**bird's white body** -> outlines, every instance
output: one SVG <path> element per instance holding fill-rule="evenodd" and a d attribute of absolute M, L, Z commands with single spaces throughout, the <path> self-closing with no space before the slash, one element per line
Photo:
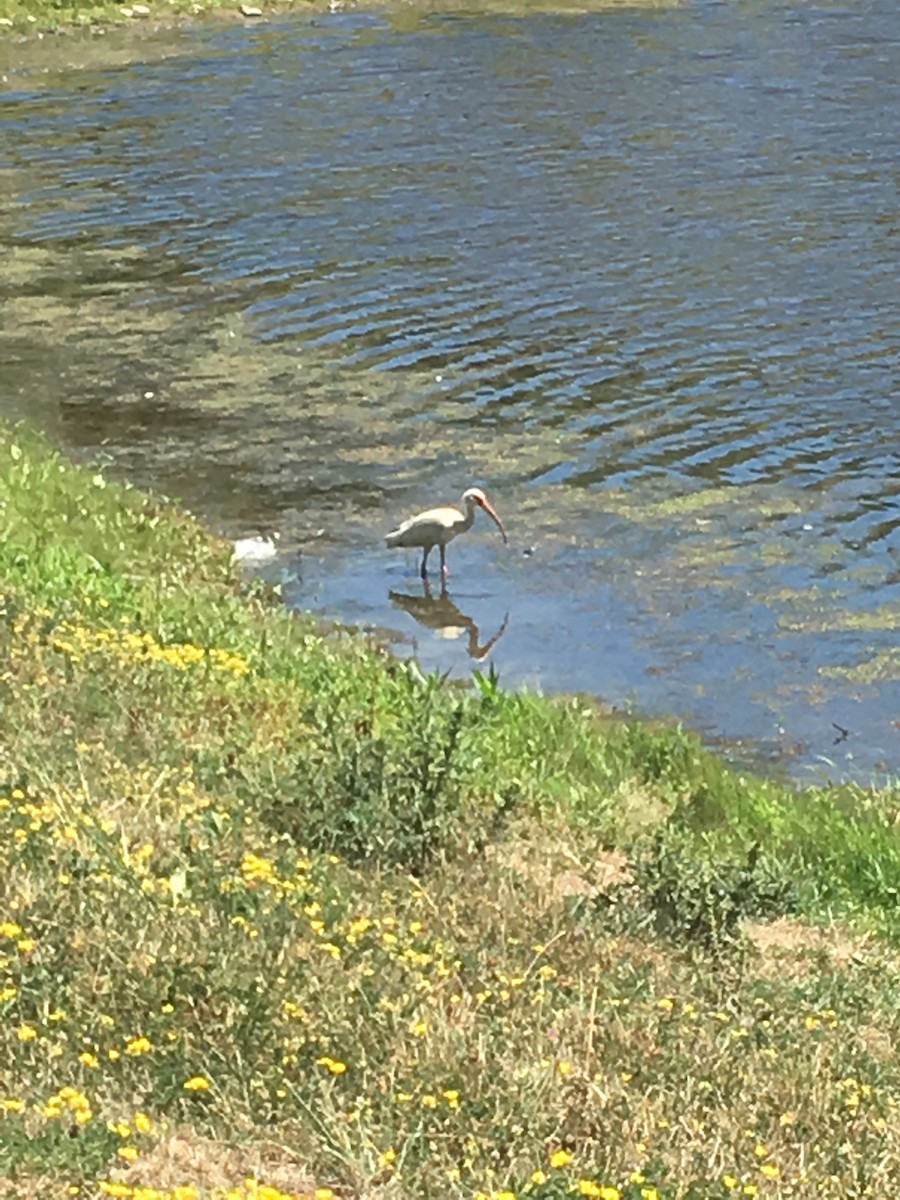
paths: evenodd
<path fill-rule="evenodd" d="M 424 553 L 421 569 L 422 578 L 427 578 L 427 559 L 432 549 L 437 545 L 440 550 L 442 574 L 447 575 L 445 556 L 447 544 L 459 534 L 470 529 L 474 521 L 476 508 L 481 507 L 497 525 L 505 543 L 507 538 L 502 522 L 481 489 L 471 487 L 463 495 L 464 512 L 453 506 L 443 506 L 424 511 L 402 523 L 397 529 L 386 535 L 385 541 L 389 548 L 422 548 Z"/>

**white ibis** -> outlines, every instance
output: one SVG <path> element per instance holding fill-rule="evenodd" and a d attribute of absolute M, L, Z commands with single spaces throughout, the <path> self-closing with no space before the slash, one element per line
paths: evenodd
<path fill-rule="evenodd" d="M 440 551 L 442 577 L 447 577 L 446 546 L 457 535 L 470 529 L 474 521 L 476 508 L 482 508 L 496 524 L 506 544 L 508 539 L 502 521 L 480 488 L 470 488 L 462 496 L 465 514 L 456 507 L 444 506 L 425 511 L 403 522 L 397 529 L 386 535 L 387 547 L 422 547 L 421 578 L 427 579 L 427 563 L 430 552 L 437 545 Z"/>

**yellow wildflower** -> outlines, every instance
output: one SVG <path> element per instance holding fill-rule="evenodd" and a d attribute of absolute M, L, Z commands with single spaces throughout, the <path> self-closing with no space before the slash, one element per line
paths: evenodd
<path fill-rule="evenodd" d="M 769 1178 L 776 1178 L 779 1176 L 780 1172 L 778 1165 L 770 1162 L 761 1164 L 760 1171 L 763 1175 Z"/>
<path fill-rule="evenodd" d="M 547 1174 L 542 1169 L 536 1169 L 531 1176 L 531 1182 L 538 1186 L 539 1186 L 546 1182 L 548 1178 Z"/>
<path fill-rule="evenodd" d="M 566 1077 L 572 1073 L 574 1069 L 572 1062 L 568 1060 L 562 1060 L 557 1063 L 557 1071 L 561 1076 Z"/>
<path fill-rule="evenodd" d="M 138 1112 L 134 1118 L 134 1127 L 140 1132 L 146 1134 L 152 1131 L 153 1123 L 151 1119 L 146 1113 Z"/>
<path fill-rule="evenodd" d="M 316 1065 L 325 1066 L 332 1074 L 339 1075 L 345 1073 L 347 1069 L 347 1064 L 339 1060 L 335 1060 L 329 1056 L 322 1056 L 316 1060 Z"/>
<path fill-rule="evenodd" d="M 190 1091 L 203 1091 L 209 1089 L 211 1085 L 210 1080 L 204 1076 L 193 1076 L 184 1082 L 183 1089 Z"/>
<path fill-rule="evenodd" d="M 17 1033 L 18 1040 L 25 1042 L 33 1040 L 38 1036 L 36 1028 L 32 1025 L 24 1023 L 19 1026 Z"/>
<path fill-rule="evenodd" d="M 555 1169 L 562 1169 L 572 1162 L 573 1155 L 564 1149 L 558 1149 L 550 1155 L 549 1162 L 551 1167 Z"/>
<path fill-rule="evenodd" d="M 138 1056 L 145 1053 L 149 1053 L 153 1048 L 152 1042 L 144 1036 L 131 1039 L 126 1045 L 125 1052 L 131 1056 Z"/>

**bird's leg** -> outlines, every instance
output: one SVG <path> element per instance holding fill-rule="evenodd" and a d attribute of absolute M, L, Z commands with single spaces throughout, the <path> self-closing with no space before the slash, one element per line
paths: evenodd
<path fill-rule="evenodd" d="M 427 561 L 432 547 L 429 546 L 424 549 L 420 573 L 421 577 L 423 580 L 427 579 Z"/>
<path fill-rule="evenodd" d="M 442 580 L 445 582 L 449 574 L 449 573 L 446 563 L 446 546 L 442 543 L 439 548 L 440 549 L 441 571 Z"/>

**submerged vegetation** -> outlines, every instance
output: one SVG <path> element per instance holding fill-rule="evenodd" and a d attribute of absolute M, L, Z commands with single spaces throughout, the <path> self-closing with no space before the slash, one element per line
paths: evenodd
<path fill-rule="evenodd" d="M 900 791 L 855 787 L 798 791 L 732 771 L 685 732 L 603 717 L 587 702 L 505 693 L 489 673 L 462 690 L 392 659 L 371 643 L 287 614 L 261 589 L 240 582 L 225 546 L 172 506 L 69 463 L 23 429 L 0 435 L 0 1192 L 8 1197 L 118 1196 L 144 1200 L 311 1197 L 626 1198 L 886 1195 L 900 1174 L 900 1082 L 893 1048 L 900 1034 L 897 976 Z"/>

